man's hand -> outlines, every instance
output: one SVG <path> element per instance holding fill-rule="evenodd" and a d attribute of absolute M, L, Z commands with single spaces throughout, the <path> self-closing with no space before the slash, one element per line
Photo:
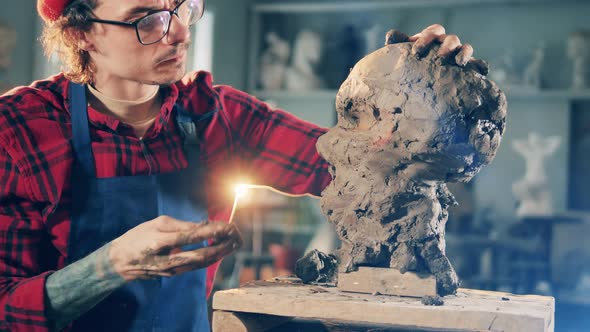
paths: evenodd
<path fill-rule="evenodd" d="M 235 224 L 228 224 L 221 222 L 207 222 L 195 223 L 182 221 L 166 216 L 162 216 L 137 226 L 113 241 L 110 252 L 110 256 L 114 269 L 127 281 L 152 278 L 162 276 L 170 276 L 206 267 L 232 253 L 242 245 L 242 238 Z M 213 239 L 211 246 L 183 252 L 180 247 Z"/>
<path fill-rule="evenodd" d="M 427 54 L 433 44 L 437 43 L 441 44 L 437 54 L 441 57 L 448 59 L 460 66 L 467 66 L 472 67 L 484 75 L 488 73 L 488 65 L 484 61 L 477 59 L 472 59 L 474 50 L 470 44 L 462 44 L 458 36 L 450 34 L 446 34 L 445 28 L 439 24 L 435 24 L 426 28 L 419 33 L 410 37 L 402 32 L 395 30 L 391 30 L 387 32 L 385 40 L 385 45 L 404 42 L 413 42 L 412 52 L 417 56 L 421 57 Z"/>

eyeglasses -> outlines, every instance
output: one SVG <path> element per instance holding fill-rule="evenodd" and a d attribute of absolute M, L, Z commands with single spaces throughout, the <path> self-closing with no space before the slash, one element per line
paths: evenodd
<path fill-rule="evenodd" d="M 144 45 L 148 45 L 156 43 L 163 39 L 167 35 L 169 31 L 172 19 L 172 15 L 176 15 L 184 25 L 188 27 L 193 25 L 203 16 L 204 10 L 204 0 L 184 0 L 171 10 L 163 10 L 151 11 L 145 16 L 130 22 L 116 21 L 93 18 L 87 19 L 92 22 L 116 25 L 123 26 L 134 27 L 136 31 L 137 37 L 140 43 Z"/>

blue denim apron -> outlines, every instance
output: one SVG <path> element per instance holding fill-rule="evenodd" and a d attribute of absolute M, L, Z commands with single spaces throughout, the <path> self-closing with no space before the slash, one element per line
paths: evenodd
<path fill-rule="evenodd" d="M 181 171 L 155 175 L 123 176 L 108 178 L 97 178 L 91 147 L 85 90 L 85 86 L 70 83 L 70 107 L 72 118 L 72 142 L 76 160 L 73 171 L 72 192 L 73 196 L 71 226 L 68 249 L 68 263 L 78 260 L 138 225 L 161 215 L 167 215 L 181 220 L 199 222 L 207 219 L 201 167 L 195 120 L 176 104 L 173 115 L 184 137 L 185 150 L 189 163 L 188 168 Z M 130 282 L 114 292 L 90 311 L 75 321 L 73 331 L 210 331 L 206 299 L 206 269 L 201 269 L 176 276 Z M 182 247 L 186 250 L 207 246 L 206 240 L 200 244 Z"/>

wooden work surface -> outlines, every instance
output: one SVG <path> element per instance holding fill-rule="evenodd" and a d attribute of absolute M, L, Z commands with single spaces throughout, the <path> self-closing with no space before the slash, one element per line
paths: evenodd
<path fill-rule="evenodd" d="M 414 328 L 441 331 L 550 331 L 554 331 L 554 311 L 555 305 L 553 297 L 529 295 L 523 296 L 497 292 L 462 289 L 458 291 L 457 295 L 444 297 L 444 306 L 427 306 L 422 304 L 419 298 L 402 297 L 341 292 L 337 288 L 274 282 L 257 282 L 240 288 L 216 292 L 213 299 L 214 319 L 214 332 L 223 331 L 221 320 L 222 314 L 233 313 L 247 313 L 309 319 L 357 322 L 389 325 L 401 328 Z M 215 312 L 219 313 L 216 331 Z"/>

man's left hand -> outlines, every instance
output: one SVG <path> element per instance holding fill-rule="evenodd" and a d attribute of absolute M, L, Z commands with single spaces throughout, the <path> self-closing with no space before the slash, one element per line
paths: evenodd
<path fill-rule="evenodd" d="M 387 34 L 385 44 L 390 44 L 404 42 L 413 42 L 412 53 L 419 57 L 425 56 L 428 52 L 433 44 L 437 43 L 441 44 L 437 54 L 444 58 L 454 58 L 454 62 L 460 66 L 465 66 L 472 60 L 473 48 L 470 44 L 462 44 L 458 36 L 451 34 L 446 34 L 445 28 L 439 24 L 433 24 L 419 33 L 409 37 L 400 31 L 394 30 L 390 30 Z"/>

